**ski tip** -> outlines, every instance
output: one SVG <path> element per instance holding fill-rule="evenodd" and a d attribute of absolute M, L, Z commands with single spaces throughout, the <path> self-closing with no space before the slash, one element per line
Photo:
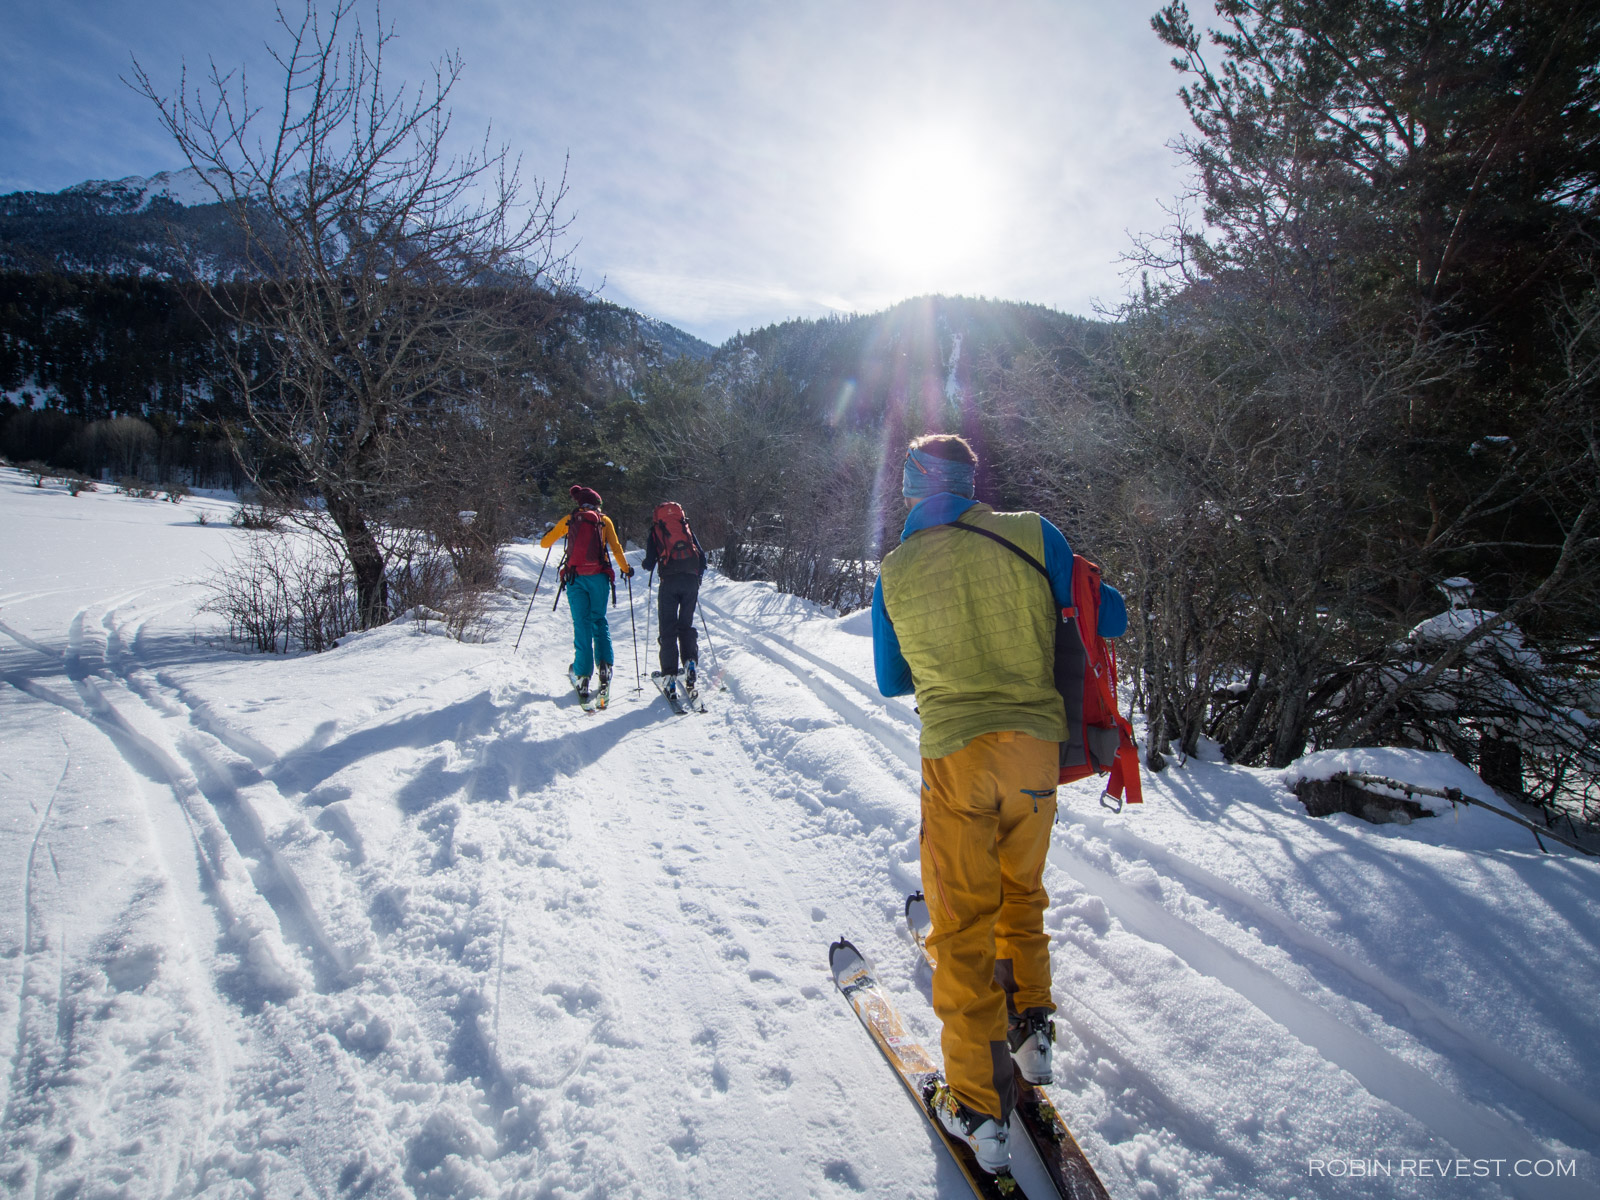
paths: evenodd
<path fill-rule="evenodd" d="M 829 966 L 837 984 L 853 975 L 864 972 L 870 973 L 871 966 L 863 953 L 848 940 L 842 938 L 831 944 L 829 952 Z"/>

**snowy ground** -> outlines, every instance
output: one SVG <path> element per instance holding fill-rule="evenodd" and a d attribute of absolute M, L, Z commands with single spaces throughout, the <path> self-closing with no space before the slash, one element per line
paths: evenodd
<path fill-rule="evenodd" d="M 240 541 L 220 501 L 161 502 L 33 487 L 7 469 L 0 481 L 0 1180 L 18 1196 L 962 1197 L 964 1187 L 828 979 L 826 945 L 845 934 L 874 956 L 915 1031 L 936 1046 L 926 977 L 900 924 L 902 896 L 917 885 L 915 715 L 874 692 L 866 615 L 833 620 L 765 586 L 707 582 L 710 633 L 728 685 L 704 716 L 673 717 L 652 689 L 635 695 L 628 611 L 613 612 L 621 672 L 612 709 L 586 716 L 562 688 L 570 623 L 541 596 L 518 656 L 510 654 L 523 601 L 508 590 L 490 643 L 464 646 L 414 622 L 373 632 L 321 657 L 263 658 L 229 652 L 198 613 L 199 580 Z M 1147 780 L 1144 810 L 1108 816 L 1089 783 L 1066 790 L 1047 874 L 1061 1036 L 1054 1095 L 1115 1197 L 1592 1197 L 1600 1188 L 1600 867 L 1565 851 L 1543 856 L 1524 831 L 1473 809 L 1400 826 L 1306 817 L 1278 774 L 1194 762 Z M 542 554 L 517 547 L 507 577 L 526 596 Z"/>

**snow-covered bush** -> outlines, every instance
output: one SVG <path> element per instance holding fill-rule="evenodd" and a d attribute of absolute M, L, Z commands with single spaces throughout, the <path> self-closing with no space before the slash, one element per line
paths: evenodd
<path fill-rule="evenodd" d="M 1549 657 L 1529 643 L 1521 629 L 1495 612 L 1470 606 L 1471 585 L 1457 578 L 1443 584 L 1453 607 L 1418 624 L 1396 648 L 1395 659 L 1380 672 L 1383 689 L 1395 692 L 1410 683 L 1413 690 L 1397 708 L 1397 726 L 1413 744 L 1447 749 L 1463 761 L 1476 762 L 1484 780 L 1544 807 L 1554 815 L 1574 810 L 1590 821 L 1600 816 L 1600 683 L 1582 646 L 1568 653 L 1559 648 Z M 1459 643 L 1461 651 L 1453 665 L 1429 678 L 1428 671 Z"/>

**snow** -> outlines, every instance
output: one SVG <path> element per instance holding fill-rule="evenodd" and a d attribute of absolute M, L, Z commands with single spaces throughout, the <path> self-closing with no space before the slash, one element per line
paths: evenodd
<path fill-rule="evenodd" d="M 1453 608 L 1422 621 L 1409 632 L 1408 639 L 1412 644 L 1420 646 L 1444 645 L 1461 639 L 1469 635 L 1485 622 L 1499 615 L 1495 612 L 1468 608 Z M 1523 635 L 1515 625 L 1508 624 L 1487 635 L 1488 640 L 1498 643 L 1508 654 L 1525 653 Z"/>
<path fill-rule="evenodd" d="M 197 168 L 189 167 L 174 172 L 162 171 L 150 177 L 132 176 L 113 181 L 91 180 L 64 189 L 63 194 L 80 194 L 100 197 L 113 201 L 130 213 L 145 211 L 155 199 L 163 198 L 181 206 L 194 206 L 218 203 L 218 187 L 223 195 L 228 195 L 229 191 L 221 172 L 212 172 L 218 186 L 213 187 Z"/>
<path fill-rule="evenodd" d="M 1283 771 L 1282 782 L 1291 791 L 1300 780 L 1323 781 L 1345 773 L 1377 776 L 1440 792 L 1457 789 L 1463 794 L 1506 811 L 1513 811 L 1476 773 L 1450 755 L 1441 752 L 1401 748 L 1357 748 L 1313 752 L 1300 758 Z M 1361 787 L 1374 792 L 1406 797 L 1436 813 L 1450 813 L 1453 807 L 1449 800 L 1420 793 L 1406 794 L 1403 790 L 1362 782 Z"/>
<path fill-rule="evenodd" d="M 629 613 L 612 611 L 620 672 L 611 709 L 585 716 L 563 688 L 570 625 L 546 578 L 516 657 L 511 652 L 544 552 L 515 544 L 488 642 L 458 644 L 425 620 L 376 629 L 320 656 L 250 657 L 219 645 L 200 582 L 243 541 L 218 497 L 169 503 L 32 485 L 10 469 L 0 473 L 0 1180 L 16 1194 L 100 1196 L 962 1196 L 963 1185 L 828 978 L 827 944 L 843 934 L 874 958 L 914 1037 L 937 1049 L 927 976 L 901 923 L 903 895 L 918 886 L 917 719 L 910 701 L 875 695 L 868 620 L 832 617 L 767 585 L 706 581 L 707 664 L 726 673 L 707 714 L 674 718 L 652 688 L 634 694 Z M 1403 826 L 1306 817 L 1285 773 L 1193 760 L 1146 779 L 1144 806 L 1110 815 L 1089 782 L 1065 789 L 1046 876 L 1060 1030 L 1054 1098 L 1115 1197 L 1591 1197 L 1599 1182 L 1600 870 L 1591 859 L 1538 851 L 1521 828 L 1472 808 Z M 1358 768 L 1420 784 L 1483 788 L 1443 755 L 1365 750 L 1302 759 L 1298 773 Z M 634 587 L 642 643 L 647 589 Z"/>

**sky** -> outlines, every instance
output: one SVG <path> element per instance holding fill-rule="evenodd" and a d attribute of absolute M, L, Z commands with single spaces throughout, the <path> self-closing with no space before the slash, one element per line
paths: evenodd
<path fill-rule="evenodd" d="M 441 53 L 459 51 L 465 68 L 452 97 L 456 135 L 508 145 L 530 179 L 567 181 L 568 246 L 585 283 L 601 295 L 719 343 L 736 332 L 795 317 L 879 310 L 907 297 L 935 292 L 1029 301 L 1088 316 L 1127 292 L 1130 235 L 1162 228 L 1187 179 L 1171 143 L 1188 129 L 1169 53 L 1148 26 L 1157 4 L 1090 0 L 783 0 L 671 0 L 455 0 L 448 4 L 401 0 L 381 10 L 397 36 L 384 69 L 392 81 L 427 79 Z M 184 165 L 149 105 L 123 83 L 136 59 L 163 90 L 174 89 L 185 66 L 193 83 L 212 61 L 245 74 L 263 93 L 275 77 L 263 46 L 275 37 L 273 5 L 255 0 L 7 0 L 0 8 L 0 191 L 54 191 L 85 180 L 152 174 Z"/>

